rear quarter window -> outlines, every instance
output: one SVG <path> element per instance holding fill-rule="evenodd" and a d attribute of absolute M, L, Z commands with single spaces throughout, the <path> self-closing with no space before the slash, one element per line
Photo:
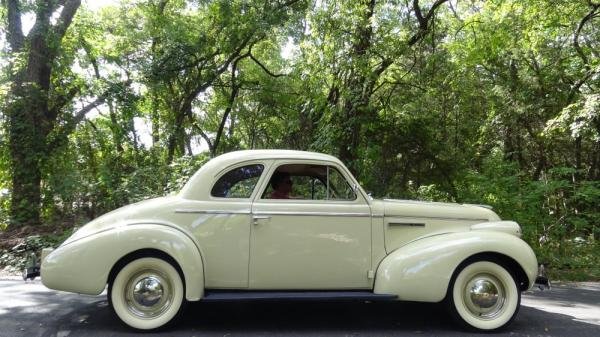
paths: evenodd
<path fill-rule="evenodd" d="M 222 198 L 250 198 L 255 187 L 264 169 L 263 164 L 253 164 L 236 168 L 229 171 L 219 178 L 213 186 L 211 190 L 211 196 Z"/>

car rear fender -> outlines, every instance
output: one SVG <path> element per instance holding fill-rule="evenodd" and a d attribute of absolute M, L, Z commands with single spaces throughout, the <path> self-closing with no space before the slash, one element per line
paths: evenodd
<path fill-rule="evenodd" d="M 157 250 L 166 254 L 175 261 L 183 274 L 186 287 L 186 299 L 192 301 L 198 300 L 204 296 L 204 265 L 200 249 L 191 236 L 180 230 L 167 224 L 143 223 L 135 223 L 115 227 L 83 238 L 62 246 L 51 252 L 42 263 L 41 271 L 42 281 L 48 288 L 85 294 L 96 295 L 103 291 L 108 281 L 110 272 L 116 264 L 124 258 L 141 251 Z"/>
<path fill-rule="evenodd" d="M 501 232 L 487 231 L 475 231 L 441 234 L 420 239 L 409 243 L 397 249 L 385 257 L 378 267 L 375 280 L 374 293 L 379 294 L 396 294 L 399 300 L 429 302 L 439 302 L 445 298 L 452 275 L 462 262 L 471 257 L 481 254 L 500 257 L 509 261 L 514 260 L 521 271 L 512 270 L 513 273 L 521 272 L 526 275 L 527 288 L 533 284 L 537 273 L 537 261 L 534 253 L 527 243 L 513 235 Z"/>

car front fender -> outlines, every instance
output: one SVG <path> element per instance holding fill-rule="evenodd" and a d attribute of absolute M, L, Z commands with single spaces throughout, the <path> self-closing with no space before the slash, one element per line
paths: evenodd
<path fill-rule="evenodd" d="M 121 258 L 137 251 L 149 249 L 159 250 L 173 258 L 182 270 L 186 286 L 186 299 L 191 301 L 198 300 L 204 295 L 204 265 L 200 249 L 190 236 L 179 229 L 163 224 L 136 223 L 136 224 L 121 225 L 68 243 L 54 250 L 42 261 L 41 274 L 43 284 L 49 288 L 59 290 L 92 295 L 100 294 L 104 289 L 107 283 L 110 271 Z"/>
<path fill-rule="evenodd" d="M 429 302 L 439 302 L 445 298 L 451 277 L 458 266 L 468 258 L 478 254 L 486 253 L 505 256 L 517 262 L 527 276 L 529 288 L 533 283 L 537 273 L 537 260 L 533 251 L 530 246 L 518 237 L 506 233 L 490 231 L 471 231 L 435 235 L 417 240 L 398 248 L 383 259 L 377 270 L 374 288 L 374 292 L 378 294 L 396 294 L 399 300 Z"/>

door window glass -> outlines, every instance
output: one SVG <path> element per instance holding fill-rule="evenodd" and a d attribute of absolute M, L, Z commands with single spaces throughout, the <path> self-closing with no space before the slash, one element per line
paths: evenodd
<path fill-rule="evenodd" d="M 263 199 L 293 199 L 316 200 L 355 200 L 356 198 L 354 191 L 340 172 L 334 167 L 323 165 L 301 164 L 290 164 L 279 166 L 272 176 L 267 187 L 262 196 Z"/>
<path fill-rule="evenodd" d="M 264 166 L 260 164 L 254 164 L 233 169 L 225 174 L 216 182 L 211 191 L 211 195 L 215 197 L 228 198 L 249 198 L 251 195 L 263 171 Z"/>
<path fill-rule="evenodd" d="M 333 167 L 328 166 L 328 194 L 327 198 L 333 200 L 352 200 L 356 199 L 356 196 L 354 190 L 339 171 Z"/>

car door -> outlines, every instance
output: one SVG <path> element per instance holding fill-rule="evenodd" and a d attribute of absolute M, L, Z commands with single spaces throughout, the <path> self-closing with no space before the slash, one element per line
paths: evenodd
<path fill-rule="evenodd" d="M 356 289 L 369 288 L 371 283 L 368 276 L 371 265 L 371 216 L 370 207 L 362 195 L 352 185 L 349 173 L 335 163 L 287 160 L 275 163 L 269 173 L 272 180 L 276 173 L 288 170 L 290 180 L 296 182 L 289 199 L 272 199 L 268 195 L 275 195 L 270 179 L 263 179 L 261 188 L 263 192 L 255 196 L 252 208 L 253 224 L 251 228 L 249 278 L 249 289 Z"/>
<path fill-rule="evenodd" d="M 190 203 L 189 210 L 182 209 L 178 212 L 191 212 L 197 217 L 190 226 L 190 230 L 198 241 L 202 249 L 204 263 L 205 281 L 206 288 L 248 288 L 249 243 L 251 222 L 251 210 L 252 196 L 265 167 L 263 162 L 245 162 L 224 169 L 216 176 L 210 191 L 210 200 Z"/>

